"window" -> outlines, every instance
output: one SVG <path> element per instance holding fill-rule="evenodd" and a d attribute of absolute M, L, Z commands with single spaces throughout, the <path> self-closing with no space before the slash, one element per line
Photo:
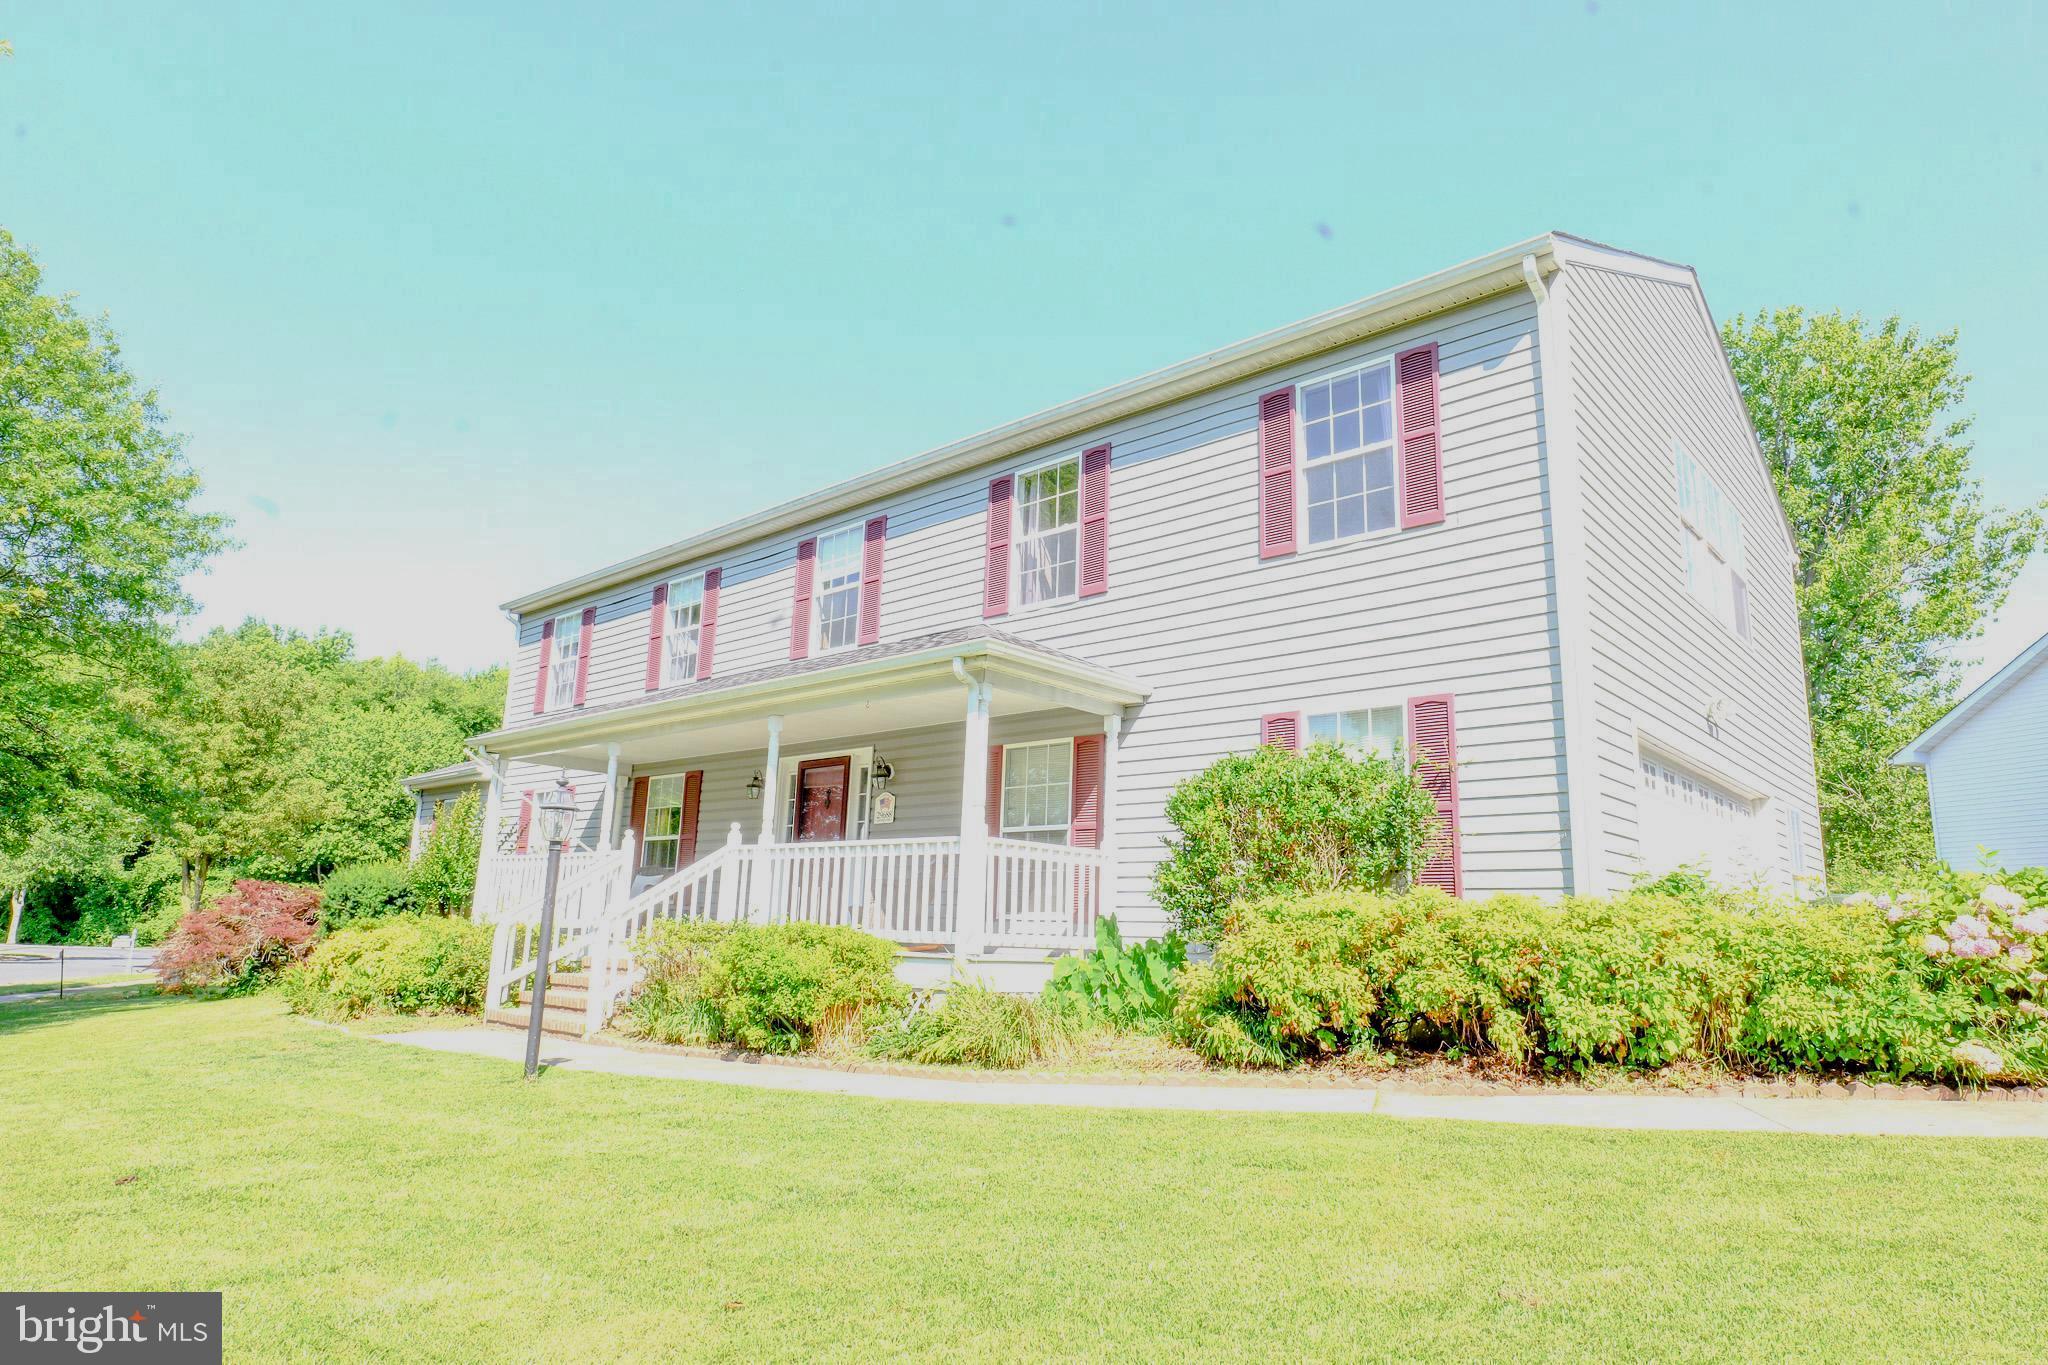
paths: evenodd
<path fill-rule="evenodd" d="M 1072 802 L 1072 740 L 1056 741 L 1004 747 L 1000 830 L 1002 837 L 1041 843 L 1068 844 Z"/>
<path fill-rule="evenodd" d="M 1405 715 L 1403 706 L 1395 705 L 1346 712 L 1314 714 L 1307 717 L 1309 743 L 1337 743 L 1362 754 L 1375 753 L 1383 757 L 1394 758 L 1405 739 Z"/>
<path fill-rule="evenodd" d="M 1390 360 L 1336 377 L 1300 386 L 1301 419 L 1304 436 L 1304 471 L 1309 543 L 1315 545 L 1392 529 L 1398 524 L 1394 446 L 1394 375 Z"/>
<path fill-rule="evenodd" d="M 680 774 L 652 778 L 649 783 L 641 858 L 643 870 L 667 871 L 675 868 L 678 861 L 685 777 Z"/>
<path fill-rule="evenodd" d="M 664 685 L 670 685 L 695 680 L 698 665 L 704 586 L 703 575 L 696 575 L 671 581 L 668 590 L 664 636 L 665 640 Z"/>
<path fill-rule="evenodd" d="M 1077 587 L 1080 461 L 1078 457 L 1022 473 L 1017 479 L 1015 551 L 1019 604 L 1026 606 L 1076 597 Z"/>
<path fill-rule="evenodd" d="M 863 555 L 863 525 L 857 524 L 817 538 L 815 608 L 817 650 L 823 652 L 845 648 L 856 644 Z"/>
<path fill-rule="evenodd" d="M 1686 588 L 1707 610 L 1738 636 L 1748 638 L 1747 588 L 1744 573 L 1742 528 L 1739 513 L 1697 461 L 1682 447 L 1675 447 L 1678 499 L 1682 525 Z"/>
<path fill-rule="evenodd" d="M 581 613 L 570 612 L 554 619 L 546 707 L 549 711 L 572 708 L 575 704 L 576 683 L 581 647 Z"/>

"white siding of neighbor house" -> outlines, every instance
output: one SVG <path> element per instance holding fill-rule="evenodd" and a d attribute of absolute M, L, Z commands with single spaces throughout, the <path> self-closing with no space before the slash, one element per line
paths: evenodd
<path fill-rule="evenodd" d="M 1787 811 L 1799 811 L 1806 876 L 1818 877 L 1821 867 L 1820 829 L 1794 586 L 1794 561 L 1771 480 L 1756 451 L 1743 407 L 1728 376 L 1713 323 L 1689 273 L 1644 262 L 1638 274 L 1623 264 L 1569 263 L 1553 287 L 1566 303 L 1583 497 L 1587 651 L 1594 691 L 1597 875 L 1612 889 L 1638 873 L 1639 743 L 1644 735 L 1663 742 L 1707 772 L 1729 773 L 1768 795 L 1758 833 L 1781 886 L 1791 885 Z M 1682 443 L 1740 510 L 1747 558 L 1750 638 L 1743 641 L 1698 603 L 1686 587 L 1674 451 Z M 1715 697 L 1734 701 L 1727 725 L 1710 730 L 1706 707 Z"/>
<path fill-rule="evenodd" d="M 1965 719 L 1933 749 L 1926 762 L 1938 855 L 1953 866 L 1966 870 L 1979 868 L 1983 849 L 1996 853 L 1996 865 L 2011 868 L 2048 865 L 2048 666 L 2037 665 Z"/>
<path fill-rule="evenodd" d="M 1225 753 L 1255 746 L 1261 713 L 1279 709 L 1322 710 L 1438 692 L 1455 693 L 1467 894 L 1565 891 L 1569 865 L 1548 496 L 1540 448 L 1542 403 L 1532 299 L 1518 292 L 1489 300 L 959 477 L 953 477 L 677 571 L 723 567 L 715 659 L 717 676 L 785 661 L 797 541 L 880 512 L 890 517 L 880 625 L 884 642 L 980 623 L 986 491 L 990 477 L 1106 440 L 1112 443 L 1107 595 L 1039 610 L 1017 610 L 988 624 L 1134 677 L 1153 689 L 1148 702 L 1132 710 L 1122 744 L 1117 812 L 1124 851 L 1122 890 L 1134 929 L 1157 928 L 1148 885 L 1168 831 L 1163 805 L 1173 786 Z M 1258 556 L 1256 400 L 1272 388 L 1428 340 L 1439 342 L 1445 522 L 1264 562 Z M 597 605 L 587 704 L 642 696 L 652 579 L 551 608 L 546 616 Z M 508 723 L 530 719 L 541 614 L 522 620 L 509 691 Z M 703 839 L 722 838 L 734 773 L 743 787 L 751 759 L 706 782 Z M 958 765 L 932 755 L 957 794 Z M 907 783 L 918 783 L 923 762 L 898 765 Z"/>

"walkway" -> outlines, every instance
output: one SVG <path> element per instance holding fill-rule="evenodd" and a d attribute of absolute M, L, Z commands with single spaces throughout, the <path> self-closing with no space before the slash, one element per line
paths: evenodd
<path fill-rule="evenodd" d="M 1356 1088 L 1313 1089 L 1072 1081 L 989 1081 L 882 1074 L 714 1059 L 639 1050 L 550 1036 L 543 1039 L 542 1063 L 555 1068 L 882 1099 L 1004 1105 L 1056 1105 L 1088 1108 L 1370 1114 L 1406 1118 L 1456 1119 L 1596 1128 L 1862 1135 L 2048 1138 L 2048 1104 L 1989 1100 L 1964 1102 L 1856 1099 L 1790 1099 L 1574 1094 L 1456 1095 Z M 525 1037 L 511 1029 L 477 1028 L 382 1034 L 380 1040 L 447 1052 L 492 1058 L 514 1067 L 523 1061 Z"/>

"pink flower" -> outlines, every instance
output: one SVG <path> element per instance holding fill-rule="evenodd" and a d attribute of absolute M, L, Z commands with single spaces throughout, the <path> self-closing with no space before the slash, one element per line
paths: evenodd
<path fill-rule="evenodd" d="M 1888 923 L 1896 924 L 1911 915 L 1910 907 L 1895 905 L 1887 910 L 1885 917 Z"/>
<path fill-rule="evenodd" d="M 1995 883 L 1986 886 L 1977 897 L 1982 903 L 2012 912 L 2023 910 L 2027 908 L 2025 899 L 2017 893 L 2001 885 Z"/>
<path fill-rule="evenodd" d="M 1950 942 L 1939 934 L 1928 934 L 1921 940 L 1921 946 L 1924 953 L 1931 957 L 1940 957 L 1950 952 Z"/>
<path fill-rule="evenodd" d="M 1971 943 L 1972 956 L 1979 958 L 1990 958 L 1998 956 L 2002 950 L 1999 944 L 1995 940 L 1988 938 L 1978 938 Z"/>
<path fill-rule="evenodd" d="M 1951 939 L 1961 941 L 1986 937 L 1990 932 L 1990 924 L 1987 918 L 1976 916 L 1959 916 L 1947 926 L 1946 931 Z"/>
<path fill-rule="evenodd" d="M 2031 961 L 2034 955 L 2032 948 L 2025 945 L 2013 945 L 2007 951 L 2007 955 L 2013 963 L 2023 965 Z"/>
<path fill-rule="evenodd" d="M 1952 1052 L 1952 1057 L 1967 1069 L 1988 1077 L 1994 1077 L 2004 1072 L 2005 1066 L 2003 1056 L 1981 1043 L 1967 1042 L 1957 1045 Z"/>
<path fill-rule="evenodd" d="M 2036 910 L 2027 913 L 2014 916 L 2012 922 L 2013 928 L 2022 933 L 2030 935 L 2039 935 L 2048 934 L 2048 910 Z"/>

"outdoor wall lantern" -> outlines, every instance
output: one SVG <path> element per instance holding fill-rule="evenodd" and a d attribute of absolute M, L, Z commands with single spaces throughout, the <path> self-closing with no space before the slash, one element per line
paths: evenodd
<path fill-rule="evenodd" d="M 567 843 L 575 812 L 574 790 L 564 780 L 539 795 L 538 801 L 543 839 L 552 846 Z"/>
<path fill-rule="evenodd" d="M 751 800 L 760 800 L 764 789 L 763 779 L 760 771 L 756 769 L 745 789 L 746 795 Z"/>
<path fill-rule="evenodd" d="M 875 791 L 880 792 L 886 789 L 886 784 L 895 776 L 893 766 L 888 760 L 878 755 L 874 758 L 871 770 L 871 775 Z"/>

